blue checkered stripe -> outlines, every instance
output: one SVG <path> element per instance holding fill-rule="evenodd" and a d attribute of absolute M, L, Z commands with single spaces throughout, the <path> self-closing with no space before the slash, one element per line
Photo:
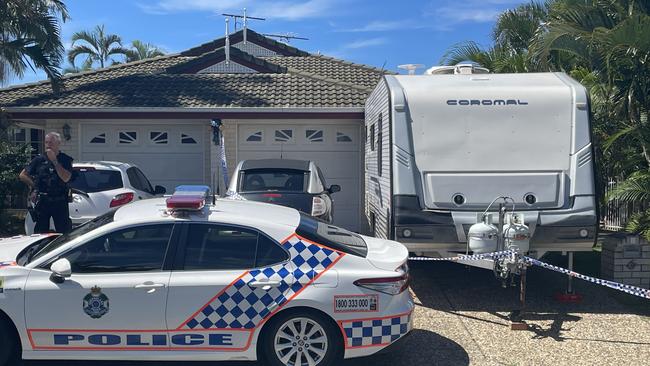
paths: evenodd
<path fill-rule="evenodd" d="M 275 310 L 288 302 L 292 297 L 309 283 L 320 273 L 328 269 L 343 253 L 305 242 L 294 236 L 281 245 L 290 252 L 291 262 L 263 269 L 251 270 L 227 288 L 220 295 L 207 305 L 195 316 L 184 324 L 183 329 L 210 329 L 219 328 L 252 329 L 256 327 Z M 252 282 L 265 280 L 281 282 L 279 286 L 267 290 L 250 286 Z"/>
<path fill-rule="evenodd" d="M 377 345 L 387 345 L 397 340 L 411 330 L 412 324 L 411 313 L 399 316 L 381 319 L 373 319 L 344 322 L 342 324 L 346 337 L 346 348 L 350 348 Z"/>

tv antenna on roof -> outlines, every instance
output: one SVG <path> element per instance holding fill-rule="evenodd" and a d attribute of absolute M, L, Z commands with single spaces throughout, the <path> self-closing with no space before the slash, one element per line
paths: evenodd
<path fill-rule="evenodd" d="M 305 40 L 309 40 L 308 38 L 296 36 L 294 33 L 286 33 L 282 34 L 262 34 L 267 37 L 277 38 L 281 40 L 285 40 L 288 44 L 289 43 L 291 39 Z"/>
<path fill-rule="evenodd" d="M 246 44 L 247 42 L 247 21 L 250 19 L 255 20 L 259 20 L 263 21 L 267 19 L 264 18 L 248 16 L 247 16 L 246 12 L 246 8 L 244 8 L 243 11 L 243 15 L 236 14 L 222 13 L 222 15 L 231 18 L 233 18 L 234 28 L 236 32 L 237 30 L 237 20 L 242 18 L 243 22 L 243 43 Z"/>

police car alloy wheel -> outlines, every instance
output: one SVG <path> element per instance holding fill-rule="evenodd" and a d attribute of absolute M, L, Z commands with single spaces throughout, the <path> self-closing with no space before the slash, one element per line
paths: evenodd
<path fill-rule="evenodd" d="M 272 325 L 264 344 L 266 360 L 273 365 L 304 366 L 317 366 L 336 365 L 341 359 L 342 344 L 336 334 L 332 326 L 320 316 L 309 314 L 292 314 L 276 319 Z"/>

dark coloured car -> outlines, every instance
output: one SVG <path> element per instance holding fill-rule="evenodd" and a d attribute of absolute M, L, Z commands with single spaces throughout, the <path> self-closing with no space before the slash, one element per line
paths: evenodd
<path fill-rule="evenodd" d="M 239 163 L 229 184 L 228 196 L 250 200 L 271 203 L 291 207 L 328 222 L 332 222 L 333 203 L 331 195 L 341 190 L 339 185 L 327 186 L 320 168 L 312 161 L 285 159 L 260 159 L 258 160 L 244 160 Z"/>

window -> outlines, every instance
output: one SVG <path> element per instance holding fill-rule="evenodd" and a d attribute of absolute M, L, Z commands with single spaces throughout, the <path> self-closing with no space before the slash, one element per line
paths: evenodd
<path fill-rule="evenodd" d="M 367 256 L 367 247 L 366 243 L 361 236 L 346 230 L 326 223 L 316 219 L 306 214 L 301 212 L 299 225 L 296 229 L 297 234 L 307 239 L 312 241 L 346 253 L 362 257 Z"/>
<path fill-rule="evenodd" d="M 132 168 L 128 168 L 126 172 L 130 183 L 135 189 L 149 193 L 153 193 L 154 191 L 149 181 L 143 173 L 139 169 L 135 167 L 130 167 Z"/>
<path fill-rule="evenodd" d="M 246 138 L 246 142 L 262 142 L 263 140 L 263 131 L 256 131 L 251 134 Z"/>
<path fill-rule="evenodd" d="M 28 257 L 26 262 L 28 263 L 37 259 L 57 249 L 71 241 L 91 231 L 113 222 L 115 211 L 112 210 L 89 221 L 75 228 L 66 234 L 61 235 L 33 253 L 37 253 Z M 48 268 L 51 263 L 47 263 L 40 268 Z"/>
<path fill-rule="evenodd" d="M 344 142 L 342 143 L 348 142 L 352 142 L 352 138 L 343 132 L 337 131 L 337 142 Z"/>
<path fill-rule="evenodd" d="M 267 267 L 286 261 L 289 258 L 288 253 L 277 244 L 269 238 L 264 235 L 258 234 L 258 244 L 256 258 L 256 268 Z"/>
<path fill-rule="evenodd" d="M 323 130 L 315 129 L 307 129 L 305 132 L 305 136 L 308 142 L 312 143 L 319 142 L 324 142 L 323 134 Z"/>
<path fill-rule="evenodd" d="M 150 141 L 155 144 L 167 144 L 168 142 L 168 133 L 166 132 L 151 131 L 150 134 Z"/>
<path fill-rule="evenodd" d="M 120 171 L 110 170 L 97 170 L 93 168 L 74 168 L 73 178 L 70 183 L 70 187 L 77 189 L 83 192 L 90 193 L 105 191 L 124 187 Z"/>
<path fill-rule="evenodd" d="M 279 130 L 275 130 L 275 134 L 274 141 L 276 142 L 285 143 L 289 143 L 293 142 L 293 130 L 291 129 L 281 129 Z"/>
<path fill-rule="evenodd" d="M 92 144 L 105 144 L 106 142 L 106 133 L 100 133 L 91 139 L 90 142 Z"/>
<path fill-rule="evenodd" d="M 137 272 L 150 271 L 161 271 L 163 264 L 167 247 L 172 232 L 173 224 L 158 224 L 141 226 L 120 230 L 100 237 L 83 244 L 62 256 L 70 261 L 73 273 Z"/>
<path fill-rule="evenodd" d="M 30 129 L 30 143 L 32 151 L 31 152 L 31 157 L 33 158 L 44 153 L 44 131 L 37 129 Z"/>
<path fill-rule="evenodd" d="M 382 134 L 383 128 L 382 115 L 380 112 L 378 120 L 377 143 L 378 150 L 377 159 L 377 163 L 378 175 L 381 176 L 382 174 L 382 163 L 383 165 L 382 159 L 383 155 L 382 144 Z"/>
<path fill-rule="evenodd" d="M 27 141 L 27 136 L 26 129 L 24 128 L 14 128 L 12 132 L 11 141 L 15 143 L 26 143 Z"/>
<path fill-rule="evenodd" d="M 197 141 L 192 137 L 186 134 L 181 134 L 181 144 L 197 144 Z"/>
<path fill-rule="evenodd" d="M 133 131 L 120 131 L 118 135 L 118 140 L 119 144 L 133 144 L 137 142 L 137 132 Z"/>
<path fill-rule="evenodd" d="M 309 173 L 301 170 L 285 169 L 249 169 L 240 172 L 240 192 L 271 191 L 281 191 L 304 192 L 306 189 L 305 184 L 306 182 L 305 175 Z"/>
<path fill-rule="evenodd" d="M 375 124 L 372 124 L 370 127 L 369 138 L 370 136 L 370 147 L 371 151 L 375 151 Z"/>
<path fill-rule="evenodd" d="M 253 230 L 223 225 L 209 224 L 193 224 L 189 227 L 183 264 L 183 270 L 226 270 L 249 269 L 279 263 L 288 259 L 287 253 L 273 241 Z"/>

